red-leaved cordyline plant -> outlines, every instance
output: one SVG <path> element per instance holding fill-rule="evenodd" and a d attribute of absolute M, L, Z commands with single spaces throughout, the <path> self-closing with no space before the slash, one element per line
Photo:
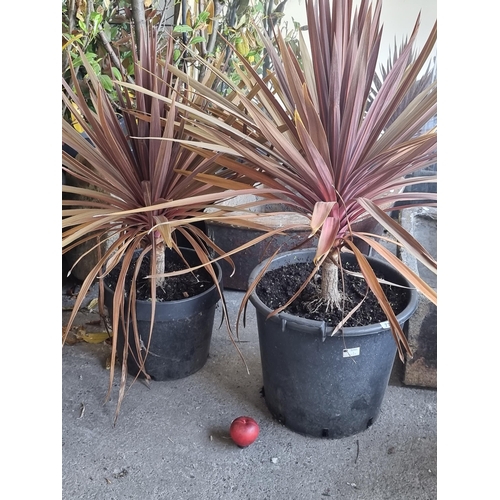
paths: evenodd
<path fill-rule="evenodd" d="M 177 142 L 193 140 L 185 128 L 182 114 L 190 110 L 204 116 L 190 99 L 189 88 L 171 74 L 173 44 L 169 43 L 162 57 L 157 53 L 156 34 L 152 29 L 142 40 L 139 56 L 135 58 L 134 84 L 125 91 L 117 85 L 119 104 L 112 103 L 89 64 L 82 57 L 87 73 L 86 82 L 94 107 L 88 107 L 80 82 L 72 67 L 72 86 L 63 80 L 63 103 L 72 110 L 89 139 L 90 143 L 64 119 L 62 125 L 62 141 L 79 153 L 75 158 L 63 151 L 62 162 L 64 171 L 89 187 L 63 186 L 63 193 L 79 199 L 63 199 L 63 253 L 85 242 L 97 241 L 94 249 L 99 249 L 100 257 L 82 284 L 63 336 L 64 343 L 84 298 L 96 278 L 102 278 L 120 264 L 120 272 L 113 299 L 111 372 L 107 400 L 111 392 L 116 357 L 118 324 L 122 322 L 126 330 L 125 337 L 139 346 L 134 300 L 125 301 L 125 296 L 136 297 L 136 284 L 134 280 L 128 289 L 125 278 L 132 265 L 135 250 L 141 249 L 136 266 L 136 271 L 146 255 L 151 254 L 150 262 L 152 313 L 154 319 L 157 293 L 156 285 L 169 276 L 190 272 L 194 267 L 179 272 L 165 273 L 164 256 L 166 246 L 180 254 L 176 235 L 181 234 L 194 249 L 203 267 L 209 272 L 223 299 L 210 255 L 228 258 L 195 223 L 225 215 L 230 208 L 223 206 L 208 215 L 204 210 L 239 194 L 249 194 L 255 191 L 250 182 L 228 168 L 222 168 L 215 161 L 217 153 L 201 155 Z M 122 373 L 115 419 L 118 415 L 125 389 L 128 343 L 126 339 L 122 359 Z M 138 348 L 138 364 L 148 380 L 144 364 L 147 353 Z M 231 336 L 231 330 L 226 314 L 226 323 Z M 117 113 L 123 117 L 123 124 L 118 120 Z M 220 120 L 206 114 L 208 120 Z"/>
<path fill-rule="evenodd" d="M 310 48 L 301 39 L 301 58 L 297 58 L 286 44 L 280 33 L 276 34 L 278 51 L 263 32 L 262 38 L 271 57 L 273 70 L 263 79 L 244 58 L 240 58 L 238 70 L 242 83 L 237 87 L 227 79 L 225 83 L 233 89 L 232 102 L 237 103 L 242 111 L 233 115 L 233 123 L 238 131 L 232 135 L 219 127 L 201 123 L 186 125 L 192 135 L 205 144 L 206 150 L 217 150 L 238 159 L 241 173 L 268 187 L 277 189 L 276 195 L 310 218 L 311 234 L 320 234 L 310 280 L 321 266 L 322 272 L 322 297 L 329 307 L 339 307 L 341 296 L 338 275 L 343 250 L 353 252 L 368 285 L 377 298 L 389 321 L 402 360 L 405 349 L 411 356 L 411 350 L 393 311 L 368 261 L 355 245 L 354 236 L 367 243 L 400 272 L 430 301 L 437 303 L 437 293 L 379 241 L 380 236 L 356 231 L 354 223 L 372 216 L 406 249 L 433 272 L 437 272 L 437 262 L 401 225 L 386 213 L 397 201 L 399 210 L 416 204 L 436 206 L 437 195 L 429 193 L 403 192 L 406 186 L 435 180 L 428 177 L 407 177 L 436 162 L 437 136 L 436 128 L 420 134 L 423 126 L 437 113 L 437 81 L 432 81 L 415 94 L 415 86 L 437 40 L 436 23 L 421 51 L 412 52 L 419 25 L 419 17 L 411 35 L 392 62 L 378 88 L 376 73 L 382 29 L 380 23 L 381 2 L 362 0 L 356 10 L 352 0 L 306 0 L 307 18 Z M 197 86 L 197 92 L 215 104 L 221 100 Z M 272 313 L 276 314 L 291 303 L 307 285 L 306 281 L 287 304 Z M 265 268 L 245 296 L 242 307 L 264 273 Z M 212 68 L 220 79 L 225 77 Z M 413 92 L 412 100 L 404 100 Z"/>

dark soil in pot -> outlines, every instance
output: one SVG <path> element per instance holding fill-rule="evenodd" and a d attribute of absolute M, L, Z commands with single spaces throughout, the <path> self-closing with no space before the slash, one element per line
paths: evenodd
<path fill-rule="evenodd" d="M 284 312 L 311 320 L 325 321 L 332 326 L 336 325 L 366 296 L 363 304 L 346 323 L 344 327 L 352 327 L 361 326 L 383 322 L 387 320 L 386 316 L 373 293 L 367 290 L 367 285 L 364 279 L 344 273 L 343 278 L 344 304 L 344 310 L 334 309 L 326 312 L 326 304 L 319 301 L 321 286 L 321 268 L 298 298 L 286 308 Z M 282 306 L 289 300 L 311 273 L 314 267 L 313 262 L 291 264 L 266 272 L 259 284 L 256 291 L 260 299 L 270 308 L 274 310 Z M 400 287 L 382 284 L 384 292 L 396 315 L 402 311 L 407 303 L 407 292 Z M 343 265 L 347 270 L 359 272 L 359 266 L 347 262 Z M 375 271 L 378 278 L 387 279 L 381 271 Z"/>
<path fill-rule="evenodd" d="M 180 300 L 186 298 L 195 296 L 207 290 L 213 286 L 213 281 L 210 275 L 203 267 L 194 271 L 176 276 L 166 277 L 163 288 L 156 287 L 157 301 L 165 301 Z M 150 279 L 145 278 L 151 274 L 150 259 L 150 255 L 146 255 L 141 264 L 137 281 L 137 300 L 149 300 L 151 297 L 151 293 Z M 165 272 L 172 272 L 186 269 L 186 265 L 176 253 L 168 251 L 165 264 Z M 118 279 L 120 271 L 120 266 L 116 266 L 110 273 L 106 279 L 106 283 L 110 288 L 114 289 Z M 126 282 L 126 290 L 130 289 L 132 278 L 134 272 L 135 264 L 133 263 L 128 272 Z"/>

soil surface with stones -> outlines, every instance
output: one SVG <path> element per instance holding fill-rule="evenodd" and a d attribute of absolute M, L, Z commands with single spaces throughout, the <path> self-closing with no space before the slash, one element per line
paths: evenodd
<path fill-rule="evenodd" d="M 214 283 L 209 273 L 205 269 L 201 268 L 191 272 L 166 278 L 162 288 L 158 287 L 156 291 L 158 301 L 166 301 L 179 300 L 198 295 L 212 287 Z M 137 281 L 137 300 L 151 300 L 151 290 L 150 279 L 145 277 L 151 275 L 150 255 L 146 255 L 141 264 Z M 171 252 L 166 259 L 165 268 L 165 273 L 187 269 L 181 258 Z M 106 285 L 114 290 L 117 282 L 121 266 L 117 265 L 105 280 Z M 129 270 L 126 280 L 126 291 L 130 289 L 135 262 L 135 260 Z"/>

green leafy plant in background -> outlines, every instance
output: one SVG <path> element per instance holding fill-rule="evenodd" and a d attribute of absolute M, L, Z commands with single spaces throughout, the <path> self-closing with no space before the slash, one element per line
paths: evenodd
<path fill-rule="evenodd" d="M 232 68 L 237 60 L 234 54 L 244 57 L 251 63 L 264 62 L 255 69 L 264 75 L 269 65 L 265 47 L 258 32 L 263 28 L 272 32 L 272 27 L 283 24 L 285 38 L 291 47 L 298 48 L 298 32 L 301 28 L 299 24 L 294 22 L 289 26 L 288 22 L 282 22 L 282 13 L 286 0 L 278 4 L 273 0 L 235 0 L 224 2 L 211 0 L 207 2 L 197 0 L 188 3 L 187 11 L 182 14 L 173 30 L 174 34 L 180 42 L 174 56 L 175 63 L 181 64 L 184 71 L 200 81 L 205 77 L 206 66 L 199 62 L 200 58 L 215 64 L 235 82 L 239 82 L 239 74 Z M 183 47 L 190 48 L 188 53 Z"/>
<path fill-rule="evenodd" d="M 62 3 L 62 28 L 63 50 L 62 73 L 66 80 L 70 80 L 70 63 L 77 71 L 84 74 L 85 70 L 81 57 L 82 52 L 105 89 L 111 97 L 115 99 L 115 90 L 112 79 L 128 78 L 131 82 L 133 75 L 132 50 L 130 34 L 130 24 L 126 14 L 127 2 L 121 1 L 98 0 L 90 1 L 68 0 Z"/>

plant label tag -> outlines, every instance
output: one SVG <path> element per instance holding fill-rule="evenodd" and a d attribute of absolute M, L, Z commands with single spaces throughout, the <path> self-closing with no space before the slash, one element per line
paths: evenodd
<path fill-rule="evenodd" d="M 359 356 L 360 352 L 360 347 L 356 347 L 356 348 L 343 349 L 343 357 L 350 357 Z"/>

